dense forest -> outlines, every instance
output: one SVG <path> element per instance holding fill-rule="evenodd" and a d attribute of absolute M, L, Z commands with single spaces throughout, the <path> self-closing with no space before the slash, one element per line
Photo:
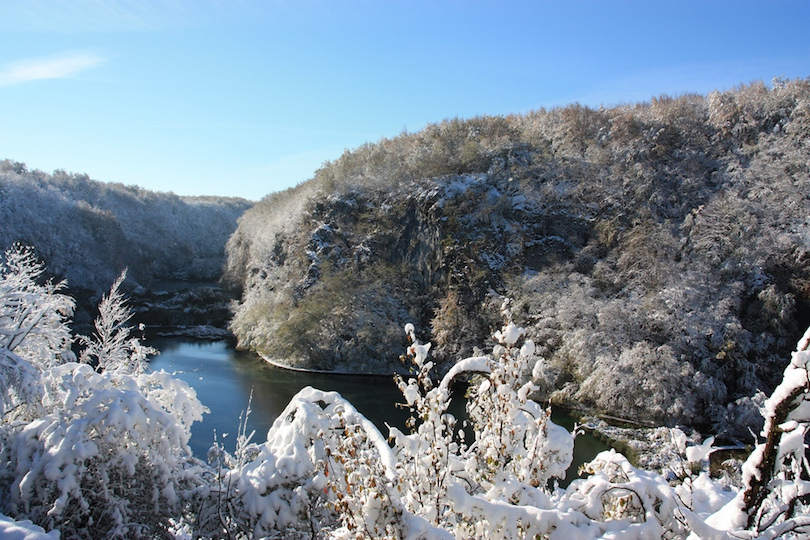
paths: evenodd
<path fill-rule="evenodd" d="M 224 261 L 224 244 L 236 226 L 236 220 L 252 203 L 243 199 L 218 197 L 183 197 L 170 193 L 153 192 L 134 186 L 95 181 L 83 174 L 71 174 L 58 170 L 51 174 L 29 169 L 22 163 L 4 160 L 0 164 L 0 251 L 16 243 L 32 246 L 46 263 L 49 274 L 67 279 L 69 287 L 103 292 L 123 268 L 129 268 L 128 276 L 133 285 L 148 287 L 159 280 L 216 281 L 220 277 Z"/>
<path fill-rule="evenodd" d="M 227 278 L 244 292 L 231 327 L 241 344 L 288 365 L 339 371 L 390 372 L 403 369 L 397 358 L 404 344 L 400 328 L 413 321 L 419 335 L 432 343 L 432 352 L 441 372 L 485 342 L 501 324 L 497 307 L 507 297 L 516 322 L 525 327 L 543 361 L 535 382 L 542 397 L 626 416 L 713 427 L 729 436 L 748 437 L 746 426 L 756 421 L 763 394 L 774 388 L 791 348 L 810 318 L 810 80 L 775 81 L 771 86 L 758 83 L 704 96 L 659 97 L 645 103 L 597 109 L 576 105 L 511 116 L 448 120 L 355 149 L 324 165 L 312 179 L 284 192 L 271 194 L 245 213 L 228 243 Z"/>

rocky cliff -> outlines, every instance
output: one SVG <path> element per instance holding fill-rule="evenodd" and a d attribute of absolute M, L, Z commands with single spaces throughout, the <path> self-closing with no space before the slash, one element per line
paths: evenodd
<path fill-rule="evenodd" d="M 227 278 L 244 290 L 232 327 L 241 344 L 291 366 L 328 370 L 379 373 L 400 370 L 398 358 L 404 348 L 401 326 L 411 321 L 433 345 L 432 356 L 444 368 L 478 347 L 490 347 L 490 332 L 501 323 L 497 307 L 508 297 L 514 319 L 528 328 L 546 362 L 536 381 L 544 396 L 617 414 L 661 421 L 728 426 L 755 410 L 757 390 L 770 390 L 793 343 L 810 318 L 810 83 L 802 80 L 745 86 L 731 92 L 657 99 L 638 105 L 596 110 L 578 106 L 513 116 L 448 121 L 348 152 L 297 188 L 269 196 L 246 213 L 228 244 Z"/>

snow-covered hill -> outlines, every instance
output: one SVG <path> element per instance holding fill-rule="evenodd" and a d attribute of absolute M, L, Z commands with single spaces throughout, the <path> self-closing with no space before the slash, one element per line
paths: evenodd
<path fill-rule="evenodd" d="M 252 203 L 243 199 L 214 197 L 181 197 L 174 194 L 153 192 L 137 187 L 91 180 L 85 175 L 56 171 L 52 174 L 27 169 L 24 164 L 0 160 L 0 251 L 17 242 L 33 246 L 46 263 L 50 274 L 68 279 L 69 287 L 105 291 L 122 268 L 129 267 L 129 280 L 147 287 L 159 280 L 213 281 L 219 278 L 223 267 L 225 242 L 235 228 L 237 219 Z"/>
<path fill-rule="evenodd" d="M 587 405 L 622 416 L 728 427 L 745 425 L 741 419 L 755 417 L 755 392 L 772 390 L 784 366 L 784 359 L 810 318 L 810 81 L 801 80 L 752 85 L 707 96 L 660 97 L 643 104 L 595 110 L 577 105 L 522 115 L 444 121 L 418 132 L 365 145 L 324 166 L 313 179 L 288 191 L 268 196 L 245 214 L 228 245 L 228 277 L 245 290 L 232 327 L 241 344 L 302 368 L 389 372 L 398 368 L 402 325 L 412 320 L 434 346 L 431 351 L 445 369 L 483 342 L 502 322 L 495 317 L 501 296 L 511 298 L 513 315 L 528 331 L 549 363 L 537 383 L 552 399 Z"/>

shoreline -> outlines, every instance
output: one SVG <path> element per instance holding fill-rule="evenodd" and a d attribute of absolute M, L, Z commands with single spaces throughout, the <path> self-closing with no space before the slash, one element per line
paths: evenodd
<path fill-rule="evenodd" d="M 277 360 L 272 359 L 260 352 L 254 351 L 261 359 L 274 367 L 285 370 L 304 373 L 332 375 L 347 376 L 357 376 L 366 377 L 389 378 L 398 374 L 396 373 L 385 374 L 343 371 L 324 370 L 296 367 L 286 365 Z"/>

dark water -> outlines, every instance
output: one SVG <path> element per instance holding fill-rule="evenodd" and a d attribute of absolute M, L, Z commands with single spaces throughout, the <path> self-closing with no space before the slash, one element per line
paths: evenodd
<path fill-rule="evenodd" d="M 255 430 L 254 442 L 263 442 L 272 423 L 302 387 L 311 386 L 326 391 L 337 391 L 387 435 L 386 422 L 407 432 L 404 427 L 409 412 L 394 405 L 404 401 L 390 377 L 378 377 L 317 374 L 285 370 L 269 365 L 252 353 L 236 351 L 225 342 L 202 342 L 181 338 L 153 339 L 150 344 L 162 352 L 151 363 L 152 369 L 173 372 L 197 391 L 198 399 L 212 411 L 192 427 L 191 447 L 196 456 L 204 459 L 216 429 L 219 438 L 231 452 L 234 447 L 240 413 L 246 408 L 251 390 L 253 391 L 252 412 L 248 419 L 248 431 Z M 575 477 L 578 466 L 608 448 L 605 444 L 589 435 L 580 435 L 575 440 L 574 459 L 567 481 Z M 571 430 L 575 421 L 562 411 L 554 411 L 551 418 L 557 423 Z M 463 410 L 463 397 L 454 398 L 450 411 L 458 417 Z"/>

